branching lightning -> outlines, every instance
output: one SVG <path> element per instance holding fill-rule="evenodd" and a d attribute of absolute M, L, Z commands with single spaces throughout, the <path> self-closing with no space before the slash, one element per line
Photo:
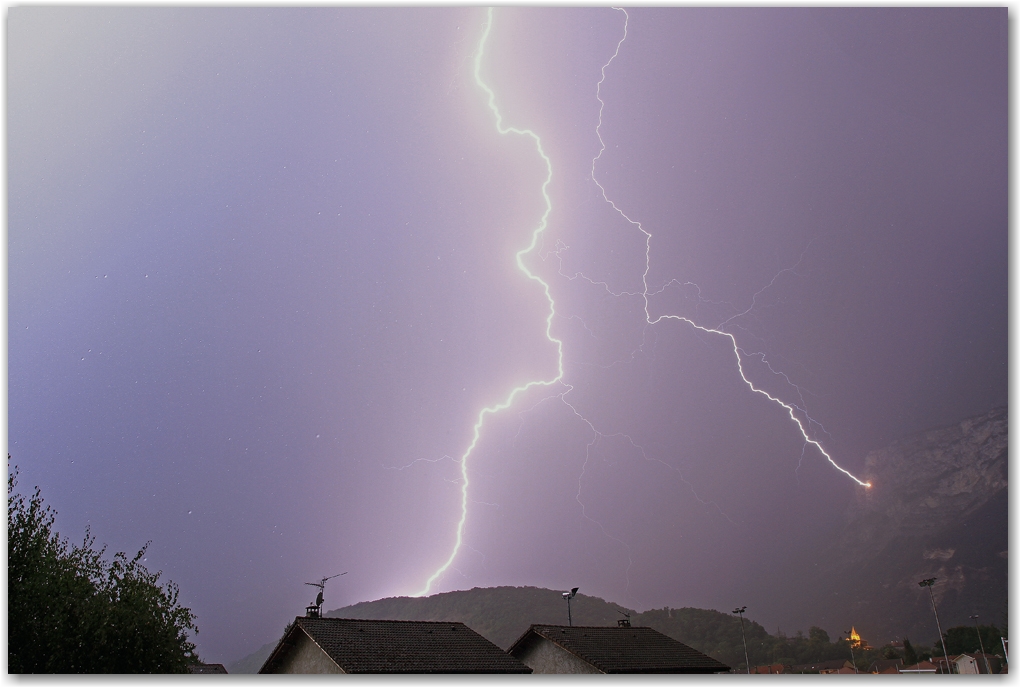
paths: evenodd
<path fill-rule="evenodd" d="M 697 494 L 678 468 L 656 458 L 649 457 L 644 448 L 624 433 L 603 434 L 565 398 L 574 388 L 564 381 L 564 342 L 552 334 L 552 324 L 557 312 L 549 284 L 527 267 L 524 258 L 535 251 L 547 227 L 552 205 L 548 190 L 552 177 L 552 162 L 543 149 L 541 138 L 532 130 L 505 126 L 493 91 L 481 77 L 481 67 L 493 20 L 493 11 L 490 7 L 474 60 L 474 78 L 477 85 L 487 96 L 487 105 L 495 120 L 496 131 L 503 136 L 511 134 L 530 138 L 546 167 L 546 177 L 540 186 L 545 208 L 528 244 L 515 254 L 517 268 L 529 279 L 538 283 L 546 299 L 548 313 L 545 319 L 545 336 L 556 349 L 556 374 L 550 379 L 528 381 L 512 389 L 503 401 L 480 410 L 474 423 L 471 440 L 459 459 L 446 456 L 429 462 L 449 458 L 460 465 L 460 516 L 457 523 L 453 546 L 448 558 L 427 580 L 423 588 L 411 596 L 425 596 L 447 570 L 456 570 L 452 565 L 462 547 L 471 548 L 463 540 L 469 502 L 469 459 L 477 447 L 487 417 L 510 408 L 520 396 L 535 387 L 558 388 L 531 408 L 554 398 L 566 405 L 592 431 L 592 439 L 587 445 L 576 496 L 583 517 L 598 526 L 604 535 L 622 545 L 628 551 L 627 581 L 633 562 L 629 545 L 608 532 L 602 524 L 588 515 L 581 497 L 583 478 L 593 449 L 600 440 L 615 437 L 624 438 L 648 462 L 656 462 L 677 473 L 699 503 L 714 506 L 723 517 L 733 522 L 714 502 L 706 502 Z M 739 345 L 735 336 L 724 328 L 754 310 L 759 295 L 775 283 L 776 279 L 785 272 L 795 270 L 796 266 L 783 270 L 754 295 L 750 306 L 714 327 L 702 325 L 687 317 L 675 314 L 652 315 L 650 298 L 673 286 L 693 288 L 700 303 L 706 303 L 697 284 L 672 280 L 655 290 L 649 288 L 648 277 L 651 266 L 651 233 L 641 223 L 628 216 L 610 199 L 606 190 L 596 177 L 596 167 L 606 148 L 601 132 L 604 103 L 600 93 L 607 69 L 618 55 L 627 35 L 630 15 L 622 8 L 614 8 L 624 14 L 624 31 L 614 53 L 603 66 L 596 91 L 599 107 L 597 134 L 600 145 L 599 153 L 592 159 L 590 176 L 601 192 L 603 198 L 619 215 L 644 236 L 645 260 L 641 291 L 614 292 L 607 282 L 594 280 L 579 272 L 570 275 L 563 273 L 561 260 L 559 274 L 570 280 L 580 279 L 603 289 L 612 296 L 642 297 L 646 326 L 653 326 L 665 320 L 676 320 L 704 333 L 727 338 L 732 346 L 738 373 L 749 389 L 784 409 L 804 439 L 801 461 L 809 444 L 817 449 L 831 465 L 861 486 L 870 487 L 870 483 L 862 481 L 838 464 L 808 429 L 813 426 L 823 427 L 809 416 L 804 408 L 783 400 L 754 385 L 745 372 L 744 363 L 747 358 L 759 358 L 771 373 L 782 377 L 800 393 L 800 389 L 783 373 L 774 369 L 761 352 L 749 353 Z M 559 259 L 568 246 L 558 242 L 550 254 Z M 595 335 L 581 319 L 581 323 L 590 335 Z M 475 502 L 479 504 L 499 508 L 498 504 Z M 801 394 L 801 404 L 806 406 Z"/>
<path fill-rule="evenodd" d="M 513 134 L 531 138 L 539 155 L 545 163 L 547 172 L 541 191 L 545 204 L 545 209 L 537 226 L 532 233 L 530 243 L 516 253 L 516 264 L 528 279 L 536 281 L 541 287 L 548 304 L 545 332 L 547 339 L 557 347 L 557 373 L 552 379 L 530 381 L 514 388 L 502 402 L 482 409 L 479 413 L 473 428 L 472 440 L 460 458 L 461 474 L 461 513 L 457 526 L 454 546 L 449 557 L 428 579 L 423 589 L 412 596 L 420 596 L 428 594 L 433 584 L 453 563 L 463 543 L 463 532 L 467 516 L 469 479 L 467 470 L 469 458 L 479 442 L 483 425 L 487 416 L 497 413 L 512 406 L 517 397 L 532 388 L 540 386 L 550 387 L 559 383 L 563 377 L 563 342 L 552 335 L 552 323 L 555 316 L 555 304 L 548 284 L 528 268 L 523 258 L 536 249 L 541 234 L 546 230 L 552 205 L 548 190 L 552 177 L 552 163 L 543 148 L 540 137 L 531 130 L 503 126 L 502 114 L 496 104 L 495 92 L 481 79 L 481 65 L 493 20 L 492 8 L 489 8 L 485 27 L 479 43 L 474 62 L 474 81 L 488 96 L 487 104 L 495 118 L 496 130 L 501 135 Z"/>
<path fill-rule="evenodd" d="M 613 8 L 624 13 L 624 33 L 613 55 L 603 67 L 597 89 L 597 97 L 600 103 L 598 124 L 596 130 L 600 145 L 600 151 L 592 161 L 591 178 L 600 190 L 604 199 L 620 216 L 644 235 L 645 247 L 645 266 L 642 276 L 644 312 L 646 324 L 652 326 L 664 320 L 676 320 L 700 331 L 728 338 L 732 346 L 737 365 L 737 370 L 745 384 L 753 391 L 785 409 L 790 418 L 797 427 L 805 443 L 814 446 L 831 465 L 861 486 L 870 487 L 871 483 L 862 481 L 837 463 L 818 441 L 811 436 L 803 421 L 796 413 L 799 408 L 809 423 L 814 423 L 803 410 L 754 385 L 747 377 L 744 367 L 745 358 L 750 356 L 740 346 L 732 333 L 721 328 L 753 309 L 755 302 L 745 311 L 728 319 L 718 328 L 703 326 L 684 316 L 672 314 L 652 316 L 649 301 L 651 293 L 648 282 L 648 276 L 651 266 L 651 243 L 652 235 L 641 223 L 628 216 L 608 196 L 606 190 L 596 177 L 596 165 L 606 148 L 601 132 L 602 115 L 605 104 L 601 97 L 601 87 L 605 79 L 605 71 L 618 55 L 620 48 L 627 37 L 629 15 L 624 8 Z M 755 294 L 755 299 L 765 288 Z"/>

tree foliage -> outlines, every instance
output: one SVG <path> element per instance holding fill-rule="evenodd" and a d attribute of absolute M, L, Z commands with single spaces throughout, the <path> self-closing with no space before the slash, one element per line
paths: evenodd
<path fill-rule="evenodd" d="M 53 530 L 55 512 L 43 503 L 38 487 L 30 498 L 16 492 L 16 471 L 8 476 L 8 669 L 10 673 L 182 673 L 198 658 L 188 633 L 197 632 L 192 611 L 179 603 L 177 586 L 171 582 L 160 584 L 161 572 L 150 573 L 141 562 L 149 543 L 130 560 L 125 553 L 116 553 L 111 562 L 104 559 L 105 547 L 97 550 L 88 529 L 81 545 L 71 545 Z"/>
<path fill-rule="evenodd" d="M 634 621 L 658 630 L 731 666 L 739 673 L 748 669 L 744 657 L 744 639 L 751 667 L 778 663 L 790 666 L 837 660 L 851 661 L 851 649 L 845 637 L 831 641 L 826 630 L 814 626 L 810 628 L 806 637 L 801 631 L 790 637 L 780 634 L 772 636 L 759 624 L 744 617 L 743 623 L 744 637 L 741 636 L 740 619 L 736 616 L 713 610 L 691 608 L 648 610 L 636 616 Z M 877 649 L 853 649 L 853 657 L 859 669 L 864 669 L 873 661 L 883 656 Z"/>
<path fill-rule="evenodd" d="M 991 654 L 1002 653 L 1001 638 L 1004 634 L 994 625 L 981 625 L 980 630 L 981 634 L 979 640 L 977 627 L 973 626 L 960 626 L 949 628 L 945 633 L 944 637 L 946 651 L 951 655 L 966 653 L 970 654 L 981 651 L 982 643 L 985 651 Z"/>
<path fill-rule="evenodd" d="M 903 642 L 904 654 L 904 665 L 914 665 L 918 663 L 919 659 L 918 655 L 908 638 L 904 638 Z"/>

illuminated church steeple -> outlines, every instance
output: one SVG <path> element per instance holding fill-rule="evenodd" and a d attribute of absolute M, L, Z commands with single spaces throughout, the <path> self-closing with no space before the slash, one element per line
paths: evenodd
<path fill-rule="evenodd" d="M 850 643 L 852 648 L 869 649 L 870 647 L 867 641 L 861 639 L 860 635 L 856 631 L 856 629 L 852 626 L 847 638 Z"/>

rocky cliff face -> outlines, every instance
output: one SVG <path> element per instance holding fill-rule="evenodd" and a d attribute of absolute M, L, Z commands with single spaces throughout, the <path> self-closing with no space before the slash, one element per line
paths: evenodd
<path fill-rule="evenodd" d="M 873 452 L 866 459 L 866 474 L 873 488 L 862 492 L 848 510 L 844 528 L 825 555 L 824 578 L 841 580 L 836 589 L 821 593 L 816 602 L 831 620 L 854 625 L 878 641 L 906 636 L 922 641 L 934 640 L 937 635 L 928 594 L 917 582 L 930 577 L 939 578 L 933 588 L 944 630 L 955 625 L 970 623 L 969 616 L 978 612 L 982 622 L 1003 625 L 1007 599 L 1008 455 L 1008 415 L 1004 407 L 948 427 L 928 430 Z"/>
<path fill-rule="evenodd" d="M 1007 487 L 1007 409 L 1000 408 L 983 415 L 967 419 L 953 426 L 926 431 L 870 453 L 865 460 L 865 473 L 873 488 L 859 492 L 857 501 L 848 510 L 846 527 L 840 539 L 839 548 L 853 559 L 860 561 L 873 555 L 900 537 L 921 537 L 942 531 L 973 515 Z M 950 555 L 933 551 L 930 556 L 937 558 Z M 1007 523 L 1002 523 L 1003 535 Z"/>

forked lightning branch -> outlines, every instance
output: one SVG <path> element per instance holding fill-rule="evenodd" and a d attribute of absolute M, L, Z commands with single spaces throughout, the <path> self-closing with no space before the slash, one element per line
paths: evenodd
<path fill-rule="evenodd" d="M 515 135 L 531 139 L 539 156 L 545 164 L 546 175 L 540 186 L 545 208 L 528 244 L 515 254 L 517 267 L 526 278 L 537 283 L 545 297 L 548 309 L 544 334 L 556 350 L 557 372 L 552 378 L 527 381 L 510 390 L 501 402 L 481 409 L 476 417 L 471 440 L 459 460 L 461 473 L 460 510 L 452 549 L 447 559 L 427 580 L 423 588 L 412 596 L 426 596 L 440 577 L 449 569 L 462 547 L 468 508 L 469 478 L 468 474 L 469 460 L 478 445 L 487 417 L 511 407 L 520 395 L 535 387 L 554 387 L 560 384 L 564 391 L 554 394 L 561 398 L 573 388 L 564 382 L 563 341 L 551 334 L 556 308 L 549 284 L 528 268 L 524 258 L 535 251 L 542 235 L 547 229 L 552 203 L 548 190 L 553 174 L 552 162 L 543 149 L 541 138 L 534 131 L 504 125 L 502 115 L 497 105 L 495 91 L 481 78 L 481 68 L 493 23 L 493 10 L 489 7 L 485 24 L 473 62 L 474 81 L 487 98 L 487 105 L 494 118 L 496 131 L 500 136 Z M 623 34 L 612 57 L 603 65 L 596 91 L 599 107 L 599 122 L 596 129 L 601 149 L 592 161 L 591 179 L 598 187 L 605 201 L 630 225 L 643 235 L 645 246 L 645 263 L 642 278 L 644 311 L 646 326 L 653 326 L 665 320 L 679 321 L 700 331 L 727 338 L 732 346 L 736 371 L 750 390 L 785 410 L 807 445 L 813 446 L 833 467 L 863 487 L 871 487 L 870 483 L 861 480 L 839 465 L 817 440 L 811 436 L 805 421 L 811 422 L 804 410 L 758 387 L 747 377 L 744 366 L 747 355 L 733 334 L 723 329 L 705 326 L 683 316 L 674 314 L 652 315 L 649 300 L 655 292 L 650 289 L 648 279 L 652 257 L 652 233 L 616 205 L 596 176 L 596 166 L 605 149 L 601 131 L 604 103 L 601 97 L 601 88 L 606 76 L 606 71 L 618 55 L 627 37 L 630 16 L 623 8 L 612 8 L 624 14 Z"/>

